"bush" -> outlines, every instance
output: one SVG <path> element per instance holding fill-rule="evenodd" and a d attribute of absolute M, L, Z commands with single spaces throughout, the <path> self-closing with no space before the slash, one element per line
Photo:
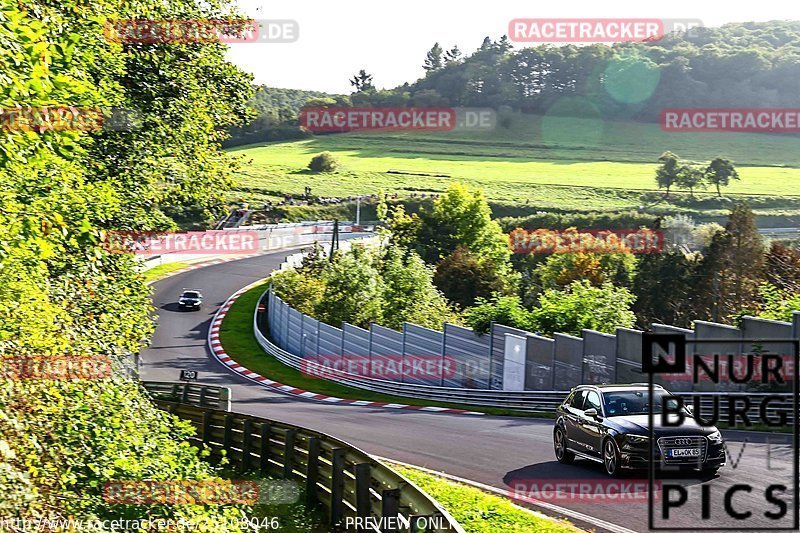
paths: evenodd
<path fill-rule="evenodd" d="M 788 290 L 783 290 L 767 282 L 763 282 L 760 287 L 760 295 L 763 302 L 762 309 L 755 316 L 767 319 L 791 322 L 793 318 L 793 311 L 800 311 L 800 294 L 794 293 Z"/>
<path fill-rule="evenodd" d="M 344 321 L 360 327 L 368 327 L 371 321 L 391 328 L 400 329 L 405 321 L 432 328 L 440 328 L 444 321 L 460 323 L 460 319 L 442 293 L 437 290 L 433 282 L 434 269 L 425 264 L 417 254 L 392 245 L 386 250 L 368 249 L 362 246 L 356 246 L 349 252 L 336 254 L 333 262 L 326 261 L 317 247 L 306 256 L 301 267 L 272 275 L 272 283 L 276 294 L 295 309 L 336 327 Z"/>
<path fill-rule="evenodd" d="M 559 288 L 567 286 L 578 280 L 589 280 L 593 286 L 600 286 L 608 281 L 621 286 L 630 287 L 634 279 L 637 268 L 637 260 L 633 254 L 624 252 L 599 254 L 578 252 L 580 253 L 556 253 L 551 255 L 542 263 L 538 265 L 534 271 L 538 278 L 542 288 Z"/>
<path fill-rule="evenodd" d="M 322 296 L 326 287 L 324 281 L 297 270 L 290 269 L 274 274 L 271 278 L 272 287 L 276 295 L 289 305 L 298 311 L 305 314 L 314 315 L 317 308 L 322 303 Z"/>
<path fill-rule="evenodd" d="M 482 260 L 464 247 L 459 246 L 455 251 L 440 262 L 436 269 L 434 280 L 436 285 L 450 301 L 464 308 L 474 305 L 477 298 L 489 298 L 492 294 L 503 291 L 505 283 L 494 263 L 486 260 Z"/>
<path fill-rule="evenodd" d="M 509 232 L 519 227 L 529 230 L 534 230 L 542 228 L 551 229 L 564 229 L 575 227 L 582 230 L 593 229 L 636 229 L 641 227 L 658 228 L 660 223 L 658 217 L 651 214 L 641 213 L 633 211 L 625 212 L 594 212 L 576 213 L 538 212 L 532 215 L 521 217 L 505 217 L 497 219 L 504 231 Z"/>
<path fill-rule="evenodd" d="M 580 336 L 582 329 L 591 329 L 606 333 L 614 333 L 617 327 L 632 327 L 635 322 L 635 315 L 630 309 L 636 298 L 628 289 L 615 287 L 608 282 L 600 287 L 593 287 L 588 280 L 572 282 L 563 292 L 552 288 L 543 292 L 539 298 L 539 307 L 531 312 L 532 321 L 542 331 L 549 334 L 557 332 Z"/>
<path fill-rule="evenodd" d="M 489 300 L 482 298 L 477 298 L 476 305 L 466 310 L 464 314 L 466 323 L 475 331 L 482 334 L 490 331 L 491 322 L 532 332 L 536 329 L 530 312 L 524 308 L 519 297 L 515 296 L 496 296 Z"/>
<path fill-rule="evenodd" d="M 325 288 L 321 299 L 315 309 L 315 317 L 331 325 L 339 327 L 343 321 L 364 328 L 368 328 L 371 321 L 381 323 L 383 304 L 383 284 L 380 274 L 371 261 L 365 261 L 363 257 L 357 257 L 352 253 L 340 254 L 324 271 L 322 277 Z"/>
<path fill-rule="evenodd" d="M 309 169 L 315 172 L 334 172 L 340 165 L 332 153 L 328 152 L 322 152 L 312 158 L 308 166 Z"/>

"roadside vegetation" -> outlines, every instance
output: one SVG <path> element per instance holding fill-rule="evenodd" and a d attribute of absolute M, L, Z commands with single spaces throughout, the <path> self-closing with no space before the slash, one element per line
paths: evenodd
<path fill-rule="evenodd" d="M 145 282 L 149 283 L 160 279 L 175 271 L 180 270 L 189 266 L 189 263 L 181 262 L 175 262 L 173 263 L 168 263 L 159 265 L 142 272 L 142 276 Z"/>
<path fill-rule="evenodd" d="M 0 516 L 4 519 L 132 519 L 148 517 L 211 523 L 208 531 L 231 531 L 229 520 L 247 516 L 247 506 L 113 504 L 102 496 L 107 481 L 152 480 L 204 480 L 221 478 L 223 472 L 204 461 L 205 452 L 184 441 L 193 432 L 189 424 L 155 407 L 131 374 L 130 360 L 148 341 L 154 327 L 150 291 L 130 254 L 110 253 L 103 244 L 109 230 L 173 230 L 188 221 L 199 225 L 224 211 L 222 197 L 236 164 L 218 147 L 225 127 L 249 121 L 250 78 L 225 60 L 225 46 L 180 44 L 127 45 L 104 39 L 104 25 L 108 20 L 135 18 L 223 18 L 234 13 L 223 2 L 200 5 L 190 0 L 169 0 L 158 4 L 112 0 L 34 0 L 22 3 L 6 1 L 0 14 L 0 40 L 4 52 L 0 57 L 0 106 L 43 114 L 26 128 L 6 128 L 0 136 L 0 439 Z M 118 129 L 70 129 L 39 110 L 44 106 L 136 110 L 140 124 Z M 70 356 L 96 369 L 88 376 L 73 371 L 65 379 L 25 378 L 24 364 L 30 370 Z"/>
<path fill-rule="evenodd" d="M 395 465 L 392 466 L 440 503 L 464 528 L 469 533 L 541 532 L 564 533 L 575 533 L 581 531 L 566 521 L 554 519 L 518 506 L 507 499 L 455 481 L 407 466 Z"/>

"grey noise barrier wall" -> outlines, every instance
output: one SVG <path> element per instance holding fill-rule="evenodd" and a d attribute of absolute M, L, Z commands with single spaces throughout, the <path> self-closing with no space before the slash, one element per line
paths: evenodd
<path fill-rule="evenodd" d="M 346 323 L 340 328 L 323 323 L 297 312 L 270 291 L 266 299 L 268 306 L 265 331 L 277 348 L 300 357 L 321 357 L 333 361 L 341 357 L 369 363 L 372 369 L 384 369 L 392 364 L 403 371 L 396 381 L 407 386 L 433 386 L 448 389 L 513 392 L 526 391 L 563 391 L 582 383 L 623 383 L 646 382 L 648 377 L 642 373 L 642 330 L 619 328 L 612 334 L 585 329 L 579 337 L 558 332 L 551 337 L 493 323 L 488 334 L 479 334 L 468 328 L 446 323 L 441 331 L 405 322 L 400 332 L 374 323 L 365 329 Z M 699 320 L 694 322 L 694 330 L 663 324 L 652 324 L 652 332 L 685 334 L 687 341 L 710 339 L 718 342 L 689 344 L 692 353 L 715 354 L 749 353 L 760 348 L 743 342 L 743 338 L 778 339 L 800 339 L 800 310 L 789 323 L 750 317 L 742 318 L 742 328 Z M 519 365 L 521 356 L 524 360 L 524 386 L 516 377 L 514 386 L 503 381 L 506 361 Z M 791 353 L 791 343 L 772 343 L 764 348 L 770 353 Z M 438 370 L 420 375 L 418 365 L 419 361 L 439 363 L 430 367 Z M 286 264 L 297 264 L 301 258 L 290 256 Z M 408 388 L 393 390 L 399 395 Z M 521 346 L 525 353 L 518 354 Z"/>

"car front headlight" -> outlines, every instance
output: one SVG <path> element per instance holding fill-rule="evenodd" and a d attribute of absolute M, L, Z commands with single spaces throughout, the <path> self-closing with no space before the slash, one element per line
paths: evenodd
<path fill-rule="evenodd" d="M 644 444 L 650 441 L 648 436 L 640 435 L 628 435 L 627 437 L 627 441 L 632 444 Z"/>
<path fill-rule="evenodd" d="M 708 435 L 707 436 L 707 437 L 711 443 L 718 444 L 722 444 L 723 440 L 722 436 L 719 430 L 717 430 L 712 433 Z"/>

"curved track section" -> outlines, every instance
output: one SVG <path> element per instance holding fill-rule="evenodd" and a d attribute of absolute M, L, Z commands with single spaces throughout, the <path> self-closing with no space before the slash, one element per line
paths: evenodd
<path fill-rule="evenodd" d="M 281 252 L 214 265 L 170 277 L 155 283 L 154 304 L 158 309 L 159 323 L 150 348 L 142 352 L 142 380 L 177 381 L 181 369 L 198 370 L 199 382 L 232 387 L 233 410 L 317 429 L 349 442 L 372 454 L 441 471 L 506 491 L 518 483 L 546 480 L 601 482 L 607 480 L 599 465 L 578 461 L 573 465 L 562 465 L 556 462 L 552 449 L 552 421 L 540 419 L 484 416 L 472 417 L 407 410 L 392 410 L 340 405 L 309 401 L 268 390 L 232 371 L 212 357 L 207 345 L 210 326 L 217 309 L 238 290 L 268 275 L 293 251 Z M 616 501 L 610 502 L 563 501 L 559 500 L 542 509 L 549 514 L 561 514 L 581 525 L 589 526 L 585 517 L 596 517 L 604 522 L 593 526 L 596 530 L 617 531 L 645 531 L 647 527 L 647 502 Z M 685 480 L 692 491 L 699 490 L 699 485 L 710 484 L 715 493 L 737 483 L 750 483 L 757 486 L 765 476 L 764 453 L 749 452 L 760 446 L 750 433 L 746 451 L 735 468 L 727 467 L 713 480 Z M 176 301 L 182 287 L 196 287 L 204 290 L 205 304 L 200 312 L 179 312 Z M 702 522 L 699 504 L 682 509 L 672 524 L 679 527 L 696 528 Z M 763 509 L 763 494 L 737 496 L 740 505 Z M 742 444 L 731 441 L 731 454 L 738 454 Z M 729 441 L 743 440 L 741 435 L 729 434 Z"/>

